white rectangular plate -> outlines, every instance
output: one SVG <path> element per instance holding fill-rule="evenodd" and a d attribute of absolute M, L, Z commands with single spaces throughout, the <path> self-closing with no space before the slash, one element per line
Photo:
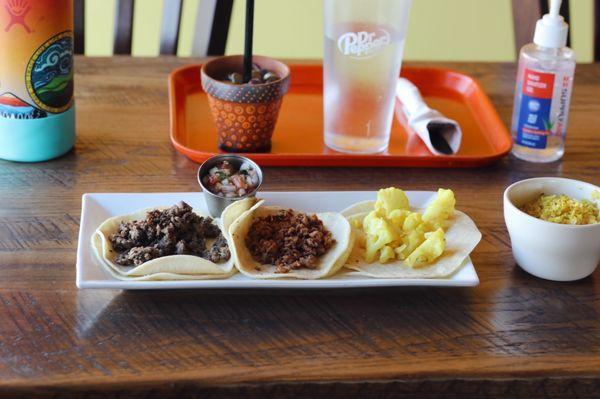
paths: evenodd
<path fill-rule="evenodd" d="M 143 208 L 165 205 L 169 206 L 183 200 L 195 208 L 206 209 L 202 193 L 100 193 L 84 194 L 82 200 L 82 212 L 78 245 L 76 269 L 77 273 L 76 282 L 78 288 L 149 289 L 238 289 L 261 288 L 348 288 L 404 286 L 436 286 L 440 287 L 457 286 L 463 287 L 479 285 L 479 280 L 471 260 L 467 258 L 460 270 L 450 277 L 441 279 L 377 279 L 347 274 L 343 271 L 331 278 L 319 280 L 303 280 L 287 279 L 265 280 L 251 279 L 239 273 L 230 278 L 219 280 L 151 281 L 124 281 L 116 279 L 103 269 L 96 258 L 90 245 L 91 236 L 97 227 L 107 218 L 128 213 Z M 376 192 L 260 192 L 259 196 L 271 204 L 312 212 L 341 211 L 348 206 L 361 201 L 376 199 Z M 435 192 L 414 192 L 406 192 L 412 206 L 420 208 L 433 198 Z"/>

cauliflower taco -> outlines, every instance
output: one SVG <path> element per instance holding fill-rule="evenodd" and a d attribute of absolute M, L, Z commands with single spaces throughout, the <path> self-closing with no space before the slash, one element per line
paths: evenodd
<path fill-rule="evenodd" d="M 271 206 L 264 206 L 262 201 L 253 204 L 249 201 L 231 205 L 223 214 L 229 220 L 235 220 L 229 229 L 235 262 L 240 272 L 254 278 L 281 278 L 318 279 L 333 275 L 344 265 L 352 249 L 353 239 L 352 229 L 348 221 L 340 213 L 328 213 L 308 214 L 295 210 Z"/>
<path fill-rule="evenodd" d="M 356 239 L 348 260 L 345 266 L 359 274 L 379 278 L 439 278 L 451 275 L 461 267 L 467 257 L 480 241 L 481 235 L 474 223 L 467 215 L 455 209 L 454 193 L 450 190 L 440 189 L 434 199 L 423 209 L 411 209 L 408 198 L 402 190 L 395 188 L 387 188 L 379 191 L 376 200 L 356 204 L 341 212 L 351 223 Z"/>

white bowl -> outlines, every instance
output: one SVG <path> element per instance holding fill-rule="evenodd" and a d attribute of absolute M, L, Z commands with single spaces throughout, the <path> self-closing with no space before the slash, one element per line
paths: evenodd
<path fill-rule="evenodd" d="M 541 278 L 557 281 L 571 281 L 584 278 L 593 273 L 600 261 L 600 224 L 586 225 L 567 225 L 549 222 L 533 217 L 520 210 L 518 207 L 542 194 L 564 194 L 578 200 L 586 199 L 590 200 L 594 191 L 600 188 L 591 184 L 575 180 L 563 178 L 544 177 L 523 180 L 513 184 L 506 189 L 503 196 L 505 222 L 510 236 L 514 258 L 520 267 L 531 274 Z"/>

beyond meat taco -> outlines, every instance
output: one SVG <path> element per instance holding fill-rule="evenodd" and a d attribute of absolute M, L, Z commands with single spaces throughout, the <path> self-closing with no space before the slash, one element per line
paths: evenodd
<path fill-rule="evenodd" d="M 461 267 L 467 257 L 480 241 L 481 234 L 471 219 L 463 213 L 454 209 L 455 201 L 453 191 L 440 189 L 435 197 L 424 210 L 411 208 L 407 198 L 401 190 L 393 188 L 379 190 L 377 201 L 359 203 L 342 212 L 351 223 L 356 239 L 352 252 L 345 266 L 359 274 L 379 278 L 439 278 L 451 275 Z"/>
<path fill-rule="evenodd" d="M 352 247 L 353 238 L 350 223 L 339 213 L 322 213 L 311 215 L 289 209 L 270 206 L 262 206 L 262 200 L 242 213 L 229 228 L 232 245 L 232 250 L 238 269 L 244 274 L 254 278 L 283 278 L 316 279 L 333 275 L 342 267 L 348 257 Z"/>
<path fill-rule="evenodd" d="M 92 237 L 92 246 L 101 262 L 116 278 L 127 280 L 170 280 L 227 278 L 236 272 L 228 240 L 222 233 L 219 220 L 214 220 L 207 216 L 195 212 L 188 204 L 183 202 L 170 208 L 163 207 L 137 211 L 131 214 L 110 218 L 100 225 Z"/>

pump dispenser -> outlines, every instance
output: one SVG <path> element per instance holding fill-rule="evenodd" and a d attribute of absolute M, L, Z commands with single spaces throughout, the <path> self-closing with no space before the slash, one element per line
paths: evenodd
<path fill-rule="evenodd" d="M 569 27 L 560 14 L 561 0 L 550 0 L 550 13 L 545 15 L 537 22 L 533 42 L 524 46 L 520 51 L 512 126 L 512 132 L 514 140 L 513 154 L 519 158 L 534 162 L 550 162 L 558 160 L 563 156 L 573 79 L 576 64 L 574 52 L 566 46 Z"/>
<path fill-rule="evenodd" d="M 541 19 L 537 21 L 534 37 L 534 43 L 539 46 L 550 48 L 559 48 L 566 47 L 569 27 L 560 14 L 559 15 L 562 0 L 550 0 L 550 13 L 545 15 Z"/>

